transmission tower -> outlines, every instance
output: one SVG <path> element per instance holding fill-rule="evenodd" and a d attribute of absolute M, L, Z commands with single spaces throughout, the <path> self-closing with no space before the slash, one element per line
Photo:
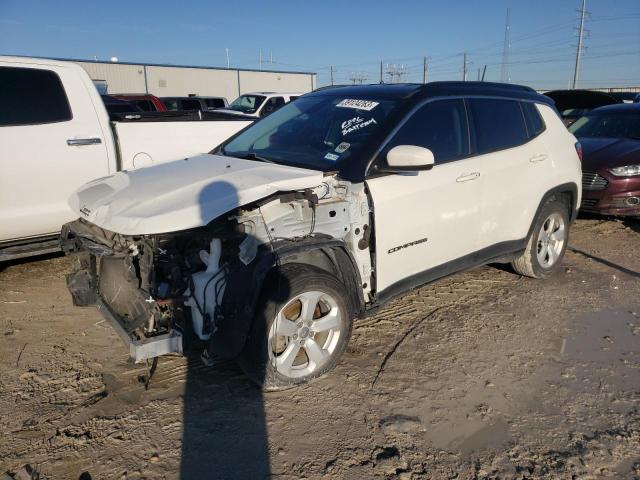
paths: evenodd
<path fill-rule="evenodd" d="M 585 22 L 585 17 L 590 14 L 586 10 L 586 0 L 582 0 L 582 7 L 580 11 L 580 23 L 578 29 L 578 43 L 576 53 L 576 57 L 572 88 L 576 89 L 578 84 L 580 67 L 580 62 L 584 47 L 583 43 L 584 41 L 585 30 L 584 26 Z"/>
<path fill-rule="evenodd" d="M 404 64 L 398 66 L 395 64 L 391 65 L 387 64 L 386 69 L 386 73 L 390 79 L 390 83 L 399 83 L 401 79 L 407 72 Z"/>
<path fill-rule="evenodd" d="M 368 77 L 367 77 L 366 73 L 362 72 L 352 72 L 349 78 L 349 80 L 351 80 L 354 85 L 357 84 L 362 84 L 366 81 Z"/>
<path fill-rule="evenodd" d="M 503 50 L 502 59 L 501 70 L 501 74 L 500 78 L 502 83 L 510 83 L 509 65 L 510 39 L 511 22 L 510 19 L 510 10 L 508 7 L 507 9 Z"/>

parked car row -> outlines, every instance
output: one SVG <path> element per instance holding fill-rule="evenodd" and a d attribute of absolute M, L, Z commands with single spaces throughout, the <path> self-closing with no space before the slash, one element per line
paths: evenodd
<path fill-rule="evenodd" d="M 186 111 L 215 112 L 219 113 L 238 114 L 258 118 L 268 115 L 282 106 L 302 95 L 301 93 L 254 92 L 242 95 L 230 105 L 225 97 L 201 96 L 192 95 L 185 97 L 159 97 L 149 94 L 111 94 L 114 98 L 129 102 L 140 110 L 147 112 Z"/>

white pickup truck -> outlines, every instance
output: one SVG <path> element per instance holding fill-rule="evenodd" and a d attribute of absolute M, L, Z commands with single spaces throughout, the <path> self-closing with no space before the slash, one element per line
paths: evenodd
<path fill-rule="evenodd" d="M 251 123 L 252 119 L 230 116 L 226 119 L 182 121 L 169 121 L 165 118 L 144 118 L 143 114 L 119 121 L 111 121 L 100 96 L 88 74 L 77 64 L 45 59 L 0 56 L 0 215 L 0 261 L 18 258 L 57 250 L 60 227 L 78 216 L 68 207 L 67 199 L 81 185 L 93 179 L 110 175 L 122 170 L 130 170 L 208 152 L 229 137 Z"/>

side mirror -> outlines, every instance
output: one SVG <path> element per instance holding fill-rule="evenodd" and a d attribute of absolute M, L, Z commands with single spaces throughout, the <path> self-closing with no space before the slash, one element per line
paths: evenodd
<path fill-rule="evenodd" d="M 381 170 L 389 172 L 404 172 L 411 171 L 430 170 L 434 165 L 434 156 L 431 150 L 426 148 L 412 145 L 400 145 L 391 149 L 386 156 L 387 165 Z"/>

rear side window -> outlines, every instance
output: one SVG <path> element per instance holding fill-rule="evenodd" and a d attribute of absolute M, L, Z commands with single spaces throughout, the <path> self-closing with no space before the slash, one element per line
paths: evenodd
<path fill-rule="evenodd" d="M 181 103 L 181 109 L 184 110 L 200 110 L 201 108 L 200 102 L 197 100 L 182 100 Z"/>
<path fill-rule="evenodd" d="M 433 152 L 436 165 L 464 157 L 469 154 L 469 142 L 466 112 L 463 100 L 443 100 L 428 103 L 415 112 L 400 129 L 387 146 L 386 151 L 398 145 L 414 145 L 429 148 Z"/>
<path fill-rule="evenodd" d="M 179 108 L 177 100 L 173 99 L 162 99 L 163 104 L 164 103 L 168 110 L 172 111 L 176 111 L 180 109 Z"/>
<path fill-rule="evenodd" d="M 136 100 L 132 103 L 134 103 L 143 111 L 147 112 L 151 112 L 156 111 L 155 105 L 154 105 L 152 101 L 148 100 Z"/>
<path fill-rule="evenodd" d="M 220 98 L 216 98 L 212 99 L 206 99 L 205 102 L 209 108 L 224 108 L 225 106 L 224 100 Z"/>
<path fill-rule="evenodd" d="M 537 108 L 534 103 L 528 102 L 521 102 L 521 105 L 524 116 L 529 138 L 535 137 L 541 133 L 545 129 L 545 125 L 541 116 Z"/>
<path fill-rule="evenodd" d="M 61 80 L 54 71 L 26 68 L 0 67 L 0 126 L 40 124 L 59 122 L 71 120 L 72 114 Z"/>
<path fill-rule="evenodd" d="M 526 143 L 528 139 L 523 113 L 519 102 L 514 100 L 472 98 L 468 100 L 475 133 L 475 140 L 478 153 L 482 154 L 509 148 Z"/>

